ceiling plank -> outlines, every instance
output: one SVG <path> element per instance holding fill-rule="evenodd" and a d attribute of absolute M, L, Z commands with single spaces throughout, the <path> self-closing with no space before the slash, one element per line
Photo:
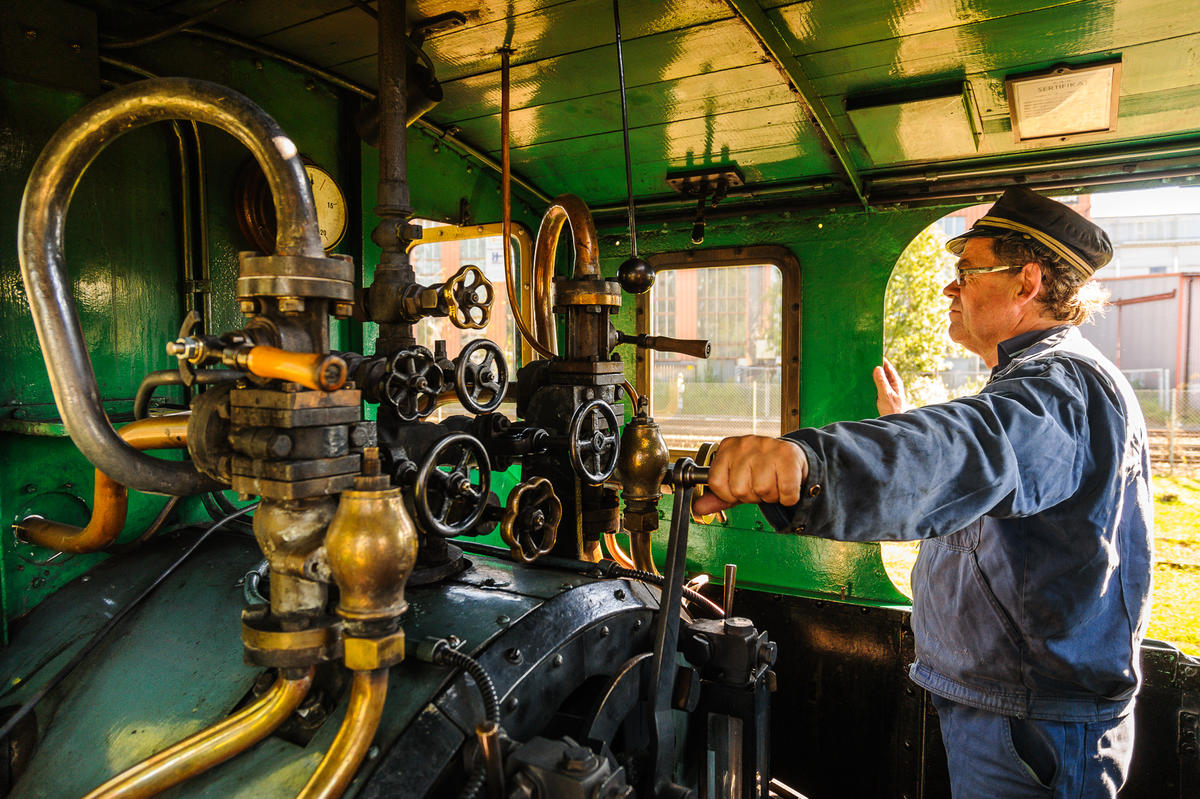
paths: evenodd
<path fill-rule="evenodd" d="M 865 209 L 869 207 L 861 179 L 854 166 L 845 142 L 841 137 L 828 110 L 821 101 L 799 62 L 793 55 L 774 24 L 761 9 L 756 0 L 726 0 L 736 15 L 742 20 L 789 81 L 798 101 L 812 115 L 814 126 L 838 163 L 844 176 Z"/>

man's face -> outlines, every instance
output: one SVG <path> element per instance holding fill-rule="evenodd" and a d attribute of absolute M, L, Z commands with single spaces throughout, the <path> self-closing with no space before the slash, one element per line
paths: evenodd
<path fill-rule="evenodd" d="M 968 270 L 1000 265 L 993 249 L 993 240 L 988 238 L 973 238 L 967 240 L 958 266 L 968 274 L 965 285 L 960 286 L 953 280 L 942 291 L 951 301 L 949 316 L 949 335 L 951 339 L 982 358 L 990 367 L 996 364 L 998 343 L 1014 335 L 1013 331 L 1020 317 L 1020 308 L 1014 301 L 1021 284 L 1021 272 L 1013 271 L 972 274 Z"/>

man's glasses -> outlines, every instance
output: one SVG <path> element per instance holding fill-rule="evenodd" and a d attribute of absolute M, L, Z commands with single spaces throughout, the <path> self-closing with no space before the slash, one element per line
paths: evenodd
<path fill-rule="evenodd" d="M 965 286 L 968 276 L 973 275 L 990 273 L 1013 270 L 1023 269 L 1025 265 L 1000 265 L 988 267 L 978 267 L 966 268 L 956 265 L 955 270 L 955 283 L 960 287 Z"/>

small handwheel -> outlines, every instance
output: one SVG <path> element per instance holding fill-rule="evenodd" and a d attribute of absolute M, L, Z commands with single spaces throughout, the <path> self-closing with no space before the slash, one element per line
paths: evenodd
<path fill-rule="evenodd" d="M 413 421 L 428 416 L 436 409 L 438 396 L 443 387 L 444 376 L 433 354 L 426 348 L 418 345 L 398 351 L 389 360 L 382 388 L 382 394 L 396 410 L 398 416 L 404 421 Z"/>
<path fill-rule="evenodd" d="M 419 467 L 413 491 L 413 502 L 418 522 L 424 531 L 446 537 L 454 537 L 468 532 L 478 521 L 486 509 L 490 485 L 490 463 L 485 449 L 478 439 L 466 433 L 455 433 L 442 439 L 428 453 Z M 477 477 L 477 483 L 472 483 L 472 471 Z"/>
<path fill-rule="evenodd" d="M 523 563 L 533 562 L 540 556 L 551 551 L 556 541 L 557 530 L 562 514 L 562 504 L 554 492 L 551 482 L 543 477 L 536 477 L 517 486 L 510 494 L 500 525 L 501 537 L 509 547 L 514 558 Z"/>
<path fill-rule="evenodd" d="M 451 324 L 461 329 L 483 329 L 490 320 L 491 308 L 494 298 L 494 288 L 478 267 L 473 265 L 465 265 L 443 285 L 442 292 Z M 478 296 L 482 289 L 483 297 Z"/>
<path fill-rule="evenodd" d="M 492 412 L 502 403 L 508 383 L 508 371 L 503 352 L 499 345 L 487 339 L 475 339 L 463 348 L 455 362 L 454 380 L 456 393 L 463 406 L 472 413 L 479 414 Z"/>
<path fill-rule="evenodd" d="M 568 444 L 572 466 L 579 475 L 591 484 L 599 484 L 611 476 L 616 467 L 619 453 L 618 424 L 615 412 L 607 402 L 597 399 L 581 405 L 573 415 L 568 430 Z"/>

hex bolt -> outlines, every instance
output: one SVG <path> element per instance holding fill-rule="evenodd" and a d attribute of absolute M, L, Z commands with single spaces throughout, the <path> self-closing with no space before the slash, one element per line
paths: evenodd
<path fill-rule="evenodd" d="M 37 39 L 38 34 L 37 30 L 33 29 L 26 29 L 24 33 L 26 39 L 32 41 Z"/>
<path fill-rule="evenodd" d="M 303 298 L 297 297 L 280 297 L 278 300 L 278 308 L 281 314 L 295 314 L 302 313 L 305 309 L 305 302 Z"/>
<path fill-rule="evenodd" d="M 614 598 L 618 600 L 622 600 L 626 599 L 626 593 L 623 589 L 619 588 L 614 591 Z"/>
<path fill-rule="evenodd" d="M 354 308 L 353 303 L 334 303 L 333 310 L 333 316 L 340 318 L 348 318 L 353 316 Z"/>
<path fill-rule="evenodd" d="M 252 315 L 258 313 L 258 304 L 256 300 L 250 299 L 243 299 L 239 301 L 239 305 L 241 312 L 245 315 Z"/>

